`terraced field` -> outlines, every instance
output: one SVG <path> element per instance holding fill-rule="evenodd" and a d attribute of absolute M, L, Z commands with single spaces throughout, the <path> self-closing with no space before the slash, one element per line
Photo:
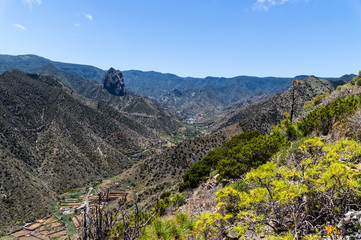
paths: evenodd
<path fill-rule="evenodd" d="M 26 225 L 22 228 L 24 229 L 11 234 L 11 236 L 21 240 L 48 240 L 53 239 L 64 240 L 68 238 L 68 234 L 67 229 L 64 223 L 62 223 L 59 219 L 54 216 L 41 220 L 38 220 L 37 222 L 27 225 Z"/>
<path fill-rule="evenodd" d="M 53 213 L 53 216 L 43 219 L 38 220 L 35 222 L 26 224 L 22 229 L 11 234 L 8 239 L 31 240 L 43 240 L 58 239 L 56 240 L 68 239 L 71 234 L 74 238 L 74 233 L 70 233 L 68 228 L 69 224 L 78 231 L 82 227 L 83 211 L 85 207 L 86 191 L 81 191 L 80 196 L 74 197 L 72 193 L 68 196 L 64 196 L 57 204 L 58 213 Z M 103 200 L 100 204 L 104 206 L 110 202 L 118 200 L 125 201 L 128 194 L 125 188 L 116 185 L 114 186 L 95 190 L 88 196 L 89 208 L 92 209 L 99 204 L 99 194 L 101 194 Z M 64 223 L 64 219 L 67 219 L 67 224 Z"/>

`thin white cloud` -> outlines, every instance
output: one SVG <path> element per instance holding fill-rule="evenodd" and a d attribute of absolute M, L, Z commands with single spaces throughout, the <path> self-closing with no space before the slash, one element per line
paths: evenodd
<path fill-rule="evenodd" d="M 88 20 L 92 21 L 93 20 L 93 16 L 90 14 L 83 13 L 85 14 L 83 14 L 85 18 L 86 17 Z"/>
<path fill-rule="evenodd" d="M 278 5 L 282 5 L 288 2 L 293 1 L 291 0 L 256 0 L 256 2 L 254 4 L 254 9 L 258 10 L 262 10 L 267 11 L 271 8 Z M 307 1 L 309 0 L 304 0 Z"/>
<path fill-rule="evenodd" d="M 26 5 L 28 5 L 31 9 L 32 7 L 32 5 L 35 4 L 40 5 L 42 2 L 42 0 L 22 0 L 23 4 Z"/>
<path fill-rule="evenodd" d="M 75 23 L 74 26 L 76 27 L 80 27 L 80 24 L 79 23 Z"/>
<path fill-rule="evenodd" d="M 20 30 L 24 31 L 25 29 L 25 27 L 21 24 L 13 24 L 12 26 Z"/>

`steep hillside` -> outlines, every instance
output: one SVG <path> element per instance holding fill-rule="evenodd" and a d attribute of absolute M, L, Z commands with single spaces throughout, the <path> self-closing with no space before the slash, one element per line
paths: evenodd
<path fill-rule="evenodd" d="M 215 134 L 197 138 L 183 142 L 175 146 L 168 148 L 157 154 L 141 161 L 115 178 L 125 184 L 133 187 L 138 193 L 139 200 L 146 200 L 149 196 L 156 195 L 165 189 L 177 189 L 177 184 L 180 180 L 180 176 L 193 164 L 201 160 L 212 149 L 222 146 L 225 142 L 225 137 L 219 134 Z"/>
<path fill-rule="evenodd" d="M 195 228 L 190 238 L 201 235 L 205 239 L 335 239 L 359 239 L 361 235 L 360 225 L 361 217 L 360 169 L 361 159 L 361 123 L 360 119 L 361 109 L 361 74 L 350 83 L 340 86 L 334 91 L 320 95 L 307 102 L 298 118 L 291 122 L 289 113 L 279 125 L 273 127 L 269 134 L 261 134 L 257 132 L 249 132 L 238 135 L 222 147 L 215 150 L 200 162 L 192 166 L 183 177 L 187 188 L 196 187 L 202 181 L 210 176 L 209 170 L 213 169 L 217 179 L 225 184 L 222 188 L 210 179 L 202 186 L 196 189 L 185 202 L 186 206 L 181 208 L 191 212 L 196 219 Z M 199 195 L 199 191 L 206 196 L 212 194 L 211 201 Z"/>
<path fill-rule="evenodd" d="M 90 81 L 84 77 L 60 70 L 52 65 L 46 65 L 41 67 L 32 69 L 30 71 L 38 74 L 45 75 L 55 76 L 68 87 L 78 93 L 90 99 L 108 104 L 114 107 L 131 118 L 146 126 L 147 126 L 165 135 L 169 135 L 174 132 L 184 125 L 179 121 L 175 117 L 153 101 L 149 99 L 128 93 L 123 96 L 115 96 L 110 94 L 103 88 L 102 84 L 95 81 Z"/>
<path fill-rule="evenodd" d="M 11 71 L 0 75 L 0 174 L 1 178 L 0 185 L 0 228 L 30 220 L 48 212 L 50 204 L 56 193 L 60 193 L 66 190 L 117 174 L 130 167 L 133 163 L 126 155 L 141 151 L 159 142 L 159 137 L 154 131 L 142 125 L 106 104 L 93 102 L 79 95 L 64 87 L 56 78 L 23 73 L 19 71 Z"/>
<path fill-rule="evenodd" d="M 296 84 L 283 93 L 278 94 L 254 104 L 245 107 L 238 110 L 226 119 L 212 128 L 217 131 L 222 129 L 222 131 L 238 132 L 238 133 L 256 130 L 263 132 L 269 132 L 271 126 L 279 123 L 282 119 L 282 115 L 286 112 L 291 113 L 294 93 L 294 113 L 296 115 L 302 111 L 304 103 L 318 95 L 331 92 L 339 85 L 345 83 L 345 81 L 332 81 L 324 79 L 320 79 L 311 75 L 304 80 L 304 84 L 300 85 Z"/>
<path fill-rule="evenodd" d="M 134 186 L 138 189 L 143 197 L 158 193 L 164 189 L 171 188 L 176 189 L 175 183 L 177 183 L 181 180 L 180 176 L 193 164 L 204 158 L 211 150 L 221 146 L 235 135 L 248 131 L 253 131 L 258 130 L 265 133 L 269 132 L 271 126 L 279 123 L 283 118 L 283 113 L 291 110 L 291 96 L 293 92 L 293 86 L 286 91 L 256 104 L 245 104 L 244 108 L 240 109 L 238 113 L 232 116 L 221 124 L 217 126 L 211 134 L 187 141 L 165 150 L 161 153 L 140 162 L 119 176 L 124 183 Z M 308 77 L 303 84 L 295 87 L 295 117 L 302 111 L 304 102 L 308 101 L 320 94 L 332 92 L 340 82 L 333 82 L 312 77 Z"/>

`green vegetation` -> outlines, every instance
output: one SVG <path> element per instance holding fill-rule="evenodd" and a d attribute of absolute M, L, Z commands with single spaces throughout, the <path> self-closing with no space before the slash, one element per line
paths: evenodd
<path fill-rule="evenodd" d="M 267 239 L 321 239 L 326 236 L 332 239 L 338 239 L 340 233 L 336 226 L 345 213 L 351 210 L 361 210 L 361 175 L 359 166 L 361 155 L 361 143 L 351 138 L 338 138 L 331 142 L 327 142 L 321 138 L 310 134 L 325 135 L 336 132 L 341 122 L 346 129 L 350 123 L 360 125 L 360 121 L 355 123 L 348 119 L 360 108 L 360 97 L 355 95 L 348 95 L 344 93 L 350 92 L 350 86 L 346 85 L 338 88 L 332 95 L 331 101 L 329 95 L 323 95 L 315 98 L 304 107 L 303 119 L 293 124 L 290 120 L 289 114 L 285 114 L 282 123 L 274 127 L 270 136 L 260 135 L 232 148 L 235 155 L 242 153 L 242 161 L 230 161 L 228 167 L 235 166 L 234 169 L 238 174 L 228 171 L 221 179 L 230 176 L 236 180 L 233 184 L 227 186 L 216 193 L 217 206 L 220 211 L 203 213 L 196 222 L 196 231 L 199 239 L 252 236 L 257 239 L 262 235 Z M 219 163 L 224 163 L 227 158 L 227 150 L 224 159 L 217 159 L 217 168 L 221 174 L 226 168 Z M 263 154 L 258 163 L 256 159 L 244 157 L 246 152 L 250 156 L 254 156 L 258 152 Z M 259 151 L 266 148 L 275 143 L 276 151 Z M 267 144 L 261 140 L 268 138 Z"/>
<path fill-rule="evenodd" d="M 59 220 L 63 223 L 64 223 L 68 231 L 68 234 L 70 238 L 76 234 L 76 228 L 72 220 L 72 218 L 75 216 L 72 214 L 64 215 L 60 212 L 59 207 L 57 202 L 56 202 L 52 205 L 52 209 L 53 215 L 54 213 L 57 218 L 61 218 Z"/>
<path fill-rule="evenodd" d="M 269 135 L 264 135 L 258 132 L 249 132 L 238 135 L 232 138 L 233 139 L 223 146 L 212 151 L 204 158 L 190 167 L 182 177 L 184 182 L 179 184 L 180 191 L 190 188 L 195 188 L 207 177 L 208 177 L 213 170 L 217 169 L 219 174 L 218 179 L 227 179 L 239 177 L 250 170 L 268 161 L 271 156 L 275 153 L 283 146 L 287 144 L 287 138 L 279 132 L 276 131 Z"/>
<path fill-rule="evenodd" d="M 358 86 L 361 86 L 361 71 L 359 71 L 359 75 L 355 77 L 352 81 L 352 82 Z"/>
<path fill-rule="evenodd" d="M 160 239 L 164 240 L 179 239 L 191 239 L 195 226 L 195 220 L 190 216 L 183 213 L 179 213 L 169 218 L 158 218 L 153 221 L 150 225 L 145 228 L 145 233 L 141 239 Z"/>
<path fill-rule="evenodd" d="M 287 144 L 287 139 L 282 135 L 275 132 L 269 135 L 260 135 L 242 143 L 230 149 L 227 157 L 223 159 L 218 162 L 219 175 L 218 179 L 233 178 L 239 178 L 252 169 L 257 167 L 262 164 L 268 161 L 273 154 L 277 152 L 283 146 Z"/>
<path fill-rule="evenodd" d="M 347 97 L 340 97 L 328 104 L 318 107 L 307 116 L 302 122 L 298 124 L 304 135 L 309 135 L 313 130 L 320 134 L 327 135 L 332 128 L 334 124 L 350 115 L 355 112 L 358 107 L 360 103 L 360 96 L 351 95 Z"/>
<path fill-rule="evenodd" d="M 157 203 L 156 208 L 157 206 L 158 211 L 157 215 L 160 216 L 166 215 L 165 214 L 167 209 L 171 207 L 179 207 L 183 205 L 185 201 L 185 193 L 177 194 L 172 194 L 169 192 L 163 192 L 160 197 L 161 200 Z"/>
<path fill-rule="evenodd" d="M 322 231 L 323 229 L 319 227 L 326 223 L 337 224 L 337 220 L 346 212 L 358 204 L 361 199 L 361 193 L 359 189 L 361 185 L 361 175 L 356 167 L 355 161 L 361 156 L 361 144 L 352 140 L 342 139 L 332 144 L 324 143 L 318 136 L 307 140 L 300 140 L 301 144 L 296 152 L 298 156 L 294 159 L 283 164 L 275 159 L 246 174 L 245 179 L 246 188 L 241 189 L 229 186 L 216 193 L 218 205 L 221 211 L 214 213 L 204 213 L 197 222 L 196 228 L 204 237 L 215 236 L 223 236 L 228 233 L 230 227 L 240 237 L 250 230 L 254 235 L 265 231 L 265 226 L 271 227 L 269 234 L 280 234 L 289 232 L 293 237 L 317 234 L 317 230 Z"/>
<path fill-rule="evenodd" d="M 247 132 L 234 137 L 225 145 L 210 152 L 200 161 L 191 166 L 183 176 L 183 183 L 179 184 L 180 190 L 197 187 L 206 177 L 218 175 L 218 180 L 233 179 L 232 183 L 216 193 L 217 212 L 207 212 L 199 216 L 194 226 L 185 233 L 182 227 L 168 209 L 177 201 L 177 195 L 172 195 L 168 192 L 164 192 L 158 205 L 159 215 L 146 229 L 143 239 L 218 239 L 251 236 L 257 239 L 262 236 L 266 239 L 320 239 L 325 236 L 338 236 L 339 232 L 336 226 L 345 213 L 352 209 L 357 210 L 361 209 L 361 174 L 358 167 L 361 156 L 361 144 L 353 139 L 341 138 L 328 142 L 311 134 L 321 135 L 333 133 L 338 126 L 355 113 L 360 104 L 360 97 L 355 95 L 346 96 L 350 89 L 349 85 L 338 88 L 335 93 L 314 98 L 305 109 L 300 122 L 292 123 L 288 113 L 284 113 L 284 120 L 278 125 L 273 127 L 271 133 L 267 135 L 256 132 Z M 325 122 L 326 118 L 331 120 Z"/>
<path fill-rule="evenodd" d="M 171 134 L 170 140 L 173 144 L 177 144 L 183 142 L 187 140 L 193 139 L 199 136 L 205 131 L 205 127 L 198 124 L 194 124 L 186 126 L 184 128 L 180 128 L 175 132 Z"/>
<path fill-rule="evenodd" d="M 198 186 L 200 182 L 201 182 L 207 177 L 208 177 L 212 170 L 218 169 L 218 165 L 220 161 L 224 159 L 230 154 L 231 150 L 238 146 L 246 143 L 253 139 L 258 137 L 262 135 L 261 133 L 257 132 L 248 132 L 243 134 L 235 136 L 227 143 L 222 147 L 220 147 L 208 153 L 207 156 L 200 161 L 192 165 L 185 173 L 182 177 L 183 179 L 183 183 L 179 184 L 180 191 L 190 188 L 194 188 Z"/>

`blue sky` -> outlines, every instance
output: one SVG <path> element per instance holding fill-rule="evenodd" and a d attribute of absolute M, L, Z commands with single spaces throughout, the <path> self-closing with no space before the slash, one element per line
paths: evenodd
<path fill-rule="evenodd" d="M 209 76 L 221 76 L 230 77 L 240 75 L 292 77 L 301 74 L 324 76 L 340 76 L 347 73 L 357 73 L 361 68 L 361 0 L 0 0 L 0 53 L 13 55 L 26 54 L 34 54 L 58 61 L 87 64 L 106 69 L 112 66 L 120 70 L 139 69 L 173 73 L 182 76 L 204 77 Z"/>

